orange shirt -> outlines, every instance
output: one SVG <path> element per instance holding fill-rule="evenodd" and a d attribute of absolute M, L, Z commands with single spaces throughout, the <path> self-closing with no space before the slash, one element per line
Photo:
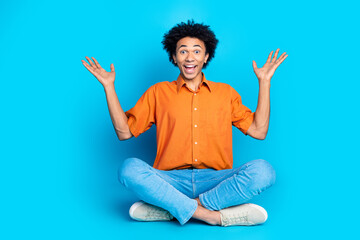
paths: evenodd
<path fill-rule="evenodd" d="M 203 73 L 203 79 L 197 91 L 190 89 L 180 75 L 176 81 L 168 82 L 160 82 L 153 85 L 143 94 L 134 107 L 124 113 L 128 116 L 128 124 L 131 132 L 136 137 L 150 128 L 155 123 L 157 131 L 157 154 L 153 167 L 160 170 L 165 170 L 182 169 L 191 167 L 200 169 L 211 168 L 218 170 L 232 168 L 233 163 L 232 140 L 232 125 L 239 128 L 245 135 L 253 120 L 255 114 L 242 104 L 240 95 L 228 84 L 208 81 Z"/>

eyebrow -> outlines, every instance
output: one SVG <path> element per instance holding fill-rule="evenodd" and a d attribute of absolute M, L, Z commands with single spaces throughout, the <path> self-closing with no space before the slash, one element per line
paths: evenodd
<path fill-rule="evenodd" d="M 177 49 L 180 49 L 182 47 L 187 47 L 187 45 L 182 45 Z M 199 45 L 193 45 L 193 47 L 198 47 L 203 48 Z"/>

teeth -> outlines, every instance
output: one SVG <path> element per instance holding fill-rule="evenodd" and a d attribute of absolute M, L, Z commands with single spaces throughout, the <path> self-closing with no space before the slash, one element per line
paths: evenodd
<path fill-rule="evenodd" d="M 185 67 L 195 67 L 195 65 L 185 65 Z"/>

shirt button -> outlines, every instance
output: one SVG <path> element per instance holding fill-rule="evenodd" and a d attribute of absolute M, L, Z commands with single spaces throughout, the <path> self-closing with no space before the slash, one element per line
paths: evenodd
<path fill-rule="evenodd" d="M 194 108 L 194 110 L 197 110 L 197 108 Z"/>
<path fill-rule="evenodd" d="M 195 159 L 196 162 L 199 160 Z"/>
<path fill-rule="evenodd" d="M 197 142 L 194 143 L 197 144 Z"/>
<path fill-rule="evenodd" d="M 197 127 L 196 123 L 195 126 L 196 127 Z"/>

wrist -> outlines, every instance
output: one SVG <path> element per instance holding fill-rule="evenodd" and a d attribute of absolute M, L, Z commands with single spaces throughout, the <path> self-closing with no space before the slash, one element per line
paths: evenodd
<path fill-rule="evenodd" d="M 270 85 L 270 80 L 259 80 L 259 86 L 262 87 L 266 87 L 270 88 L 271 84 Z"/>
<path fill-rule="evenodd" d="M 110 90 L 114 90 L 115 88 L 114 84 L 112 82 L 111 84 L 103 85 L 105 92 L 109 91 Z"/>

